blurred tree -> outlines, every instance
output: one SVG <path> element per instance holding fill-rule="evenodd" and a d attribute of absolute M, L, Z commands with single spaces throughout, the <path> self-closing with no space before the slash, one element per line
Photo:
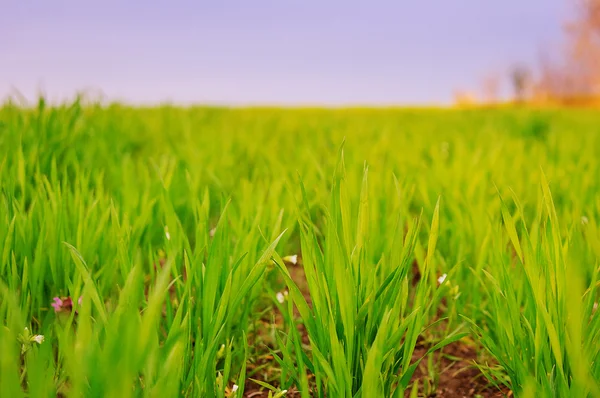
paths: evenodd
<path fill-rule="evenodd" d="M 510 76 L 511 82 L 513 88 L 515 101 L 520 103 L 524 102 L 527 98 L 527 93 L 530 86 L 530 73 L 528 69 L 521 65 L 519 65 L 512 68 L 510 72 Z"/>
<path fill-rule="evenodd" d="M 535 77 L 522 65 L 513 67 L 510 71 L 510 80 L 516 102 L 531 101 L 539 103 L 553 102 L 568 105 L 600 105 L 600 0 L 571 0 L 574 6 L 574 18 L 565 24 L 566 46 L 557 54 L 544 53 L 540 58 L 539 67 L 536 71 Z M 552 58 L 556 55 L 557 59 Z"/>
<path fill-rule="evenodd" d="M 566 29 L 568 38 L 568 64 L 570 85 L 571 93 L 579 97 L 585 97 L 596 96 L 600 94 L 600 0 L 576 0 L 575 19 L 566 25 Z"/>

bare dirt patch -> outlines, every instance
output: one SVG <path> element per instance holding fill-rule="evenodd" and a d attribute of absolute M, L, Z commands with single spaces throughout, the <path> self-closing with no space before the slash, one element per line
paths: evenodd
<path fill-rule="evenodd" d="M 475 397 L 489 398 L 512 397 L 512 392 L 506 388 L 500 390 L 488 381 L 475 364 L 478 357 L 476 348 L 459 340 L 432 354 L 432 362 L 436 372 L 433 380 L 428 369 L 429 365 L 428 357 L 423 359 L 416 370 L 411 381 L 419 385 L 419 397 L 437 397 L 452 398 Z M 427 346 L 420 343 L 415 349 L 413 356 L 414 361 L 422 357 L 428 350 Z"/>

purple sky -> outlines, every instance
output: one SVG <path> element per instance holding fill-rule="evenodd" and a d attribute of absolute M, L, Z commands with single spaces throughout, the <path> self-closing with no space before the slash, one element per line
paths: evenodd
<path fill-rule="evenodd" d="M 483 77 L 492 70 L 503 74 L 515 62 L 535 63 L 541 50 L 556 50 L 561 43 L 562 25 L 568 10 L 568 0 L 344 0 L 159 1 L 119 0 L 0 0 L 0 98 L 5 98 L 15 87 L 28 98 L 34 98 L 40 87 L 53 99 L 70 97 L 80 89 L 100 89 L 109 99 L 140 103 L 155 103 L 160 101 L 238 104 L 396 104 L 449 102 L 456 88 L 476 88 Z"/>

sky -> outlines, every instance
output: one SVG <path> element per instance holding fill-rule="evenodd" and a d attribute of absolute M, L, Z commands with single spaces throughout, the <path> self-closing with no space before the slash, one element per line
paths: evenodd
<path fill-rule="evenodd" d="M 32 100 L 42 91 L 51 100 L 69 99 L 79 90 L 113 101 L 143 104 L 170 102 L 180 104 L 273 105 L 389 105 L 450 103 L 456 89 L 477 89 L 482 79 L 489 74 L 506 75 L 514 64 L 535 64 L 541 52 L 554 51 L 560 47 L 565 19 L 569 11 L 568 0 L 319 0 L 157 1 L 22 0 L 0 0 L 0 101 L 17 91 Z"/>

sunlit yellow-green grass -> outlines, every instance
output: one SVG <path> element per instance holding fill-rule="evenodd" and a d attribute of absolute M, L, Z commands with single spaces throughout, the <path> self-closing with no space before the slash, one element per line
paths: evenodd
<path fill-rule="evenodd" d="M 0 110 L 0 397 L 148 396 L 241 397 L 249 383 L 271 388 L 274 398 L 293 393 L 305 397 L 398 397 L 421 392 L 412 377 L 419 360 L 413 354 L 418 337 L 431 341 L 429 353 L 455 342 L 468 341 L 487 355 L 478 365 L 493 385 L 516 396 L 600 397 L 600 318 L 597 313 L 600 247 L 600 114 L 579 110 L 295 109 L 138 108 L 73 104 L 48 108 L 41 99 L 37 108 L 22 108 L 6 103 Z M 298 263 L 307 279 L 302 284 L 289 273 L 291 263 Z M 257 355 L 272 358 L 257 372 Z"/>

